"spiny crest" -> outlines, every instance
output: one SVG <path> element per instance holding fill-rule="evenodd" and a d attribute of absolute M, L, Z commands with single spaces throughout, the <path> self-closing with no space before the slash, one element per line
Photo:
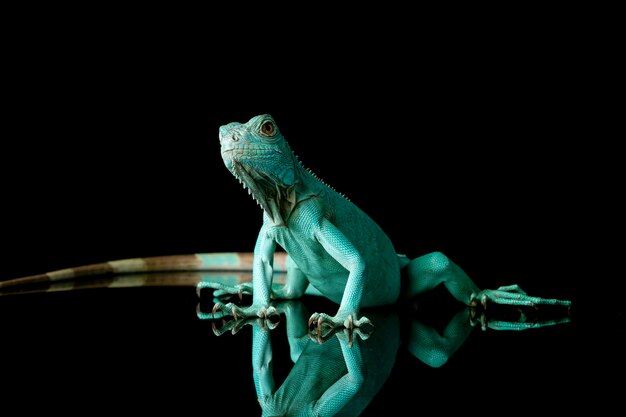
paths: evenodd
<path fill-rule="evenodd" d="M 323 180 L 316 175 L 312 170 L 307 167 L 305 167 L 294 152 L 294 156 L 296 160 L 300 165 L 303 168 L 317 180 L 324 185 L 337 193 L 345 199 L 349 201 L 351 200 L 344 194 L 339 192 L 333 187 L 328 184 Z"/>

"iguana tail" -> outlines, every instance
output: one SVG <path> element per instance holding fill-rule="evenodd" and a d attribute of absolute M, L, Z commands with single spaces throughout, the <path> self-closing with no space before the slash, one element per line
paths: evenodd
<path fill-rule="evenodd" d="M 69 268 L 35 275 L 12 279 L 0 282 L 0 291 L 11 288 L 27 286 L 38 284 L 42 285 L 79 280 L 86 278 L 92 279 L 104 276 L 164 272 L 251 272 L 253 263 L 253 254 L 248 252 L 225 252 L 223 253 L 205 253 L 185 255 L 176 255 L 126 259 Z M 286 272 L 286 254 L 278 251 L 275 255 L 274 266 L 274 272 Z M 185 275 L 179 275 L 183 281 Z"/>

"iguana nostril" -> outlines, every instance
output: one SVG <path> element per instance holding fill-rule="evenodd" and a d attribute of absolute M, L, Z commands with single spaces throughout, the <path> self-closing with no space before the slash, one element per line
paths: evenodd
<path fill-rule="evenodd" d="M 233 133 L 232 137 L 232 141 L 236 142 L 236 141 L 240 140 L 239 139 L 235 133 Z"/>

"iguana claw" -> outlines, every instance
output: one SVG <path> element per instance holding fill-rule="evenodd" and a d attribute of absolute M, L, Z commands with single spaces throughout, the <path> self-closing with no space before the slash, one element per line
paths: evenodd
<path fill-rule="evenodd" d="M 218 303 L 215 304 L 212 309 L 212 313 L 213 317 L 215 317 L 217 312 L 220 310 L 224 311 L 223 310 L 223 304 L 218 302 Z"/>
<path fill-rule="evenodd" d="M 347 326 L 345 322 L 344 325 L 351 333 L 354 328 L 353 316 L 351 315 L 349 315 L 347 320 Z M 350 338 L 350 343 L 351 341 L 351 336 Z"/>

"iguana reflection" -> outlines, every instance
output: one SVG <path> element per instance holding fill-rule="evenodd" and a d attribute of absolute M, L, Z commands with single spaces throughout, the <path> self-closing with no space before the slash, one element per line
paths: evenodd
<path fill-rule="evenodd" d="M 479 322 L 481 328 L 522 330 L 569 322 L 568 316 L 542 321 L 524 321 L 524 315 L 518 316 L 520 320 L 506 321 L 491 319 L 482 311 L 469 307 L 460 310 L 450 320 L 441 333 L 418 319 L 413 319 L 404 333 L 397 309 L 378 309 L 367 311 L 375 327 L 366 333 L 364 328 L 355 328 L 352 335 L 348 329 L 331 329 L 321 336 L 308 327 L 308 312 L 300 300 L 277 302 L 273 304 L 279 313 L 285 315 L 285 325 L 293 366 L 285 380 L 277 387 L 273 372 L 273 356 L 271 338 L 271 330 L 277 326 L 277 322 L 266 319 L 242 319 L 235 321 L 224 321 L 222 327 L 213 326 L 214 332 L 219 336 L 229 331 L 236 333 L 247 324 L 252 325 L 252 357 L 253 377 L 258 400 L 264 416 L 358 416 L 363 412 L 387 380 L 395 363 L 399 349 L 404 346 L 419 360 L 432 367 L 441 367 L 462 345 Z M 198 311 L 199 318 L 210 319 L 214 316 Z"/>

